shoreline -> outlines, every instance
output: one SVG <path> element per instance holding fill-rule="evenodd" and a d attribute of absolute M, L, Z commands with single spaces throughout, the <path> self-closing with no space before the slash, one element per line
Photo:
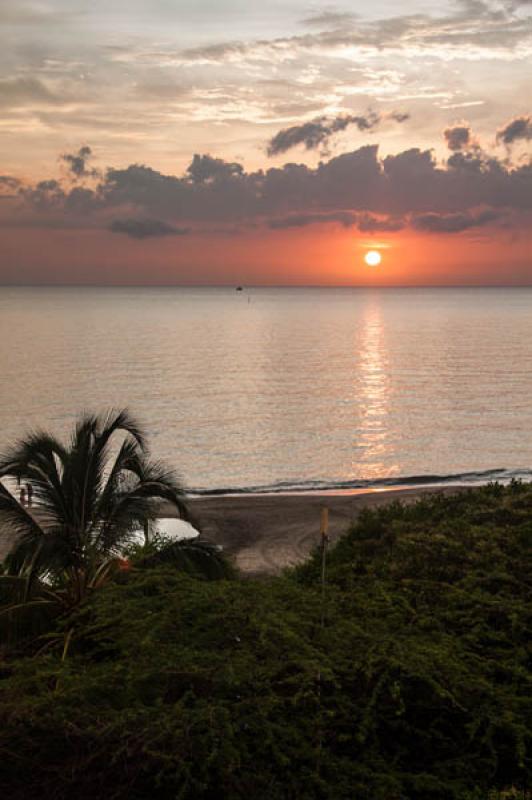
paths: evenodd
<path fill-rule="evenodd" d="M 202 493 L 196 493 L 192 491 L 186 495 L 189 502 L 194 502 L 202 500 L 211 500 L 227 498 L 245 498 L 278 497 L 314 497 L 357 496 L 396 492 L 421 491 L 419 492 L 433 491 L 438 492 L 445 488 L 466 489 L 486 485 L 486 481 L 472 482 L 448 482 L 444 480 L 433 483 L 415 483 L 377 484 L 369 486 L 348 488 L 344 487 L 271 490 L 249 490 L 243 489 L 206 491 Z"/>
<path fill-rule="evenodd" d="M 397 500 L 411 503 L 426 495 L 453 494 L 475 487 L 456 483 L 451 485 L 345 490 L 322 492 L 221 495 L 188 498 L 190 509 L 201 527 L 203 536 L 223 548 L 244 576 L 270 576 L 279 574 L 286 568 L 304 561 L 320 541 L 320 516 L 323 505 L 329 509 L 329 541 L 334 543 L 345 533 L 362 509 L 383 506 Z"/>
<path fill-rule="evenodd" d="M 491 482 L 506 484 L 514 480 L 528 482 L 532 481 L 532 469 L 523 467 L 515 468 L 499 468 L 486 469 L 452 473 L 427 473 L 372 479 L 327 481 L 311 480 L 306 481 L 288 480 L 275 483 L 245 486 L 229 486 L 211 489 L 187 487 L 187 495 L 189 499 L 206 499 L 218 497 L 307 495 L 308 494 L 356 494 L 376 492 L 384 492 L 415 489 L 439 489 L 443 487 L 463 486 L 473 488 Z"/>

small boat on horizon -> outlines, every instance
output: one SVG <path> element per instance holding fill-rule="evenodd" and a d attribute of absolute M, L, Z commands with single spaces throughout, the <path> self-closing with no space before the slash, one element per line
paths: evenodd
<path fill-rule="evenodd" d="M 239 286 L 236 287 L 236 291 L 243 291 L 243 287 L 239 285 Z"/>

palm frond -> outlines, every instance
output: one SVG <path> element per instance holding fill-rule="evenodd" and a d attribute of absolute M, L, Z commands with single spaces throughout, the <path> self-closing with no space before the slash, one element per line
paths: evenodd
<path fill-rule="evenodd" d="M 0 481 L 0 522 L 11 532 L 14 546 L 19 539 L 24 536 L 39 539 L 45 535 L 43 529 L 25 507 L 21 505 L 18 501 Z"/>
<path fill-rule="evenodd" d="M 61 518 L 67 513 L 67 505 L 63 492 L 62 479 L 67 452 L 58 440 L 43 432 L 31 433 L 26 439 L 18 442 L 0 458 L 0 477 L 10 477 L 15 479 L 19 482 L 30 482 L 33 489 L 35 502 L 39 504 L 41 511 L 51 518 Z"/>
<path fill-rule="evenodd" d="M 120 431 L 125 433 L 132 437 L 142 452 L 146 452 L 146 439 L 144 431 L 141 425 L 134 418 L 126 408 L 119 411 L 111 410 L 107 414 L 97 417 L 97 436 L 102 445 L 107 443 L 114 433 Z"/>
<path fill-rule="evenodd" d="M 62 462 L 66 454 L 64 446 L 54 437 L 43 431 L 29 433 L 24 439 L 21 439 L 0 456 L 0 477 L 10 475 L 24 480 L 32 477 L 27 473 L 33 469 L 55 476 L 55 481 L 59 484 L 60 478 L 56 459 Z"/>
<path fill-rule="evenodd" d="M 102 522 L 101 528 L 95 541 L 97 548 L 105 555 L 113 554 L 118 555 L 133 536 L 136 529 L 142 528 L 145 522 L 156 520 L 158 515 L 158 506 L 151 497 L 140 497 L 134 492 L 129 492 L 120 497 Z"/>
<path fill-rule="evenodd" d="M 159 462 L 137 457 L 134 464 L 127 465 L 138 477 L 138 483 L 134 491 L 138 497 L 150 497 L 159 501 L 164 501 L 170 504 L 179 512 L 180 518 L 190 522 L 190 512 L 185 501 L 185 489 L 176 473 Z"/>
<path fill-rule="evenodd" d="M 29 537 L 22 537 L 12 550 L 5 560 L 6 573 L 3 579 L 7 580 L 12 579 L 20 581 L 20 586 L 24 585 L 24 595 L 22 599 L 26 601 L 36 595 L 50 597 L 55 591 L 50 582 L 57 584 L 64 581 L 63 576 L 69 571 L 74 572 L 80 568 L 81 558 L 71 550 L 70 543 L 61 530 L 50 532 L 38 540 L 34 540 Z"/>
<path fill-rule="evenodd" d="M 76 427 L 69 456 L 69 475 L 74 504 L 78 509 L 75 522 L 81 532 L 93 526 L 98 501 L 104 486 L 109 445 L 114 434 L 121 432 L 127 436 L 126 442 L 130 442 L 130 448 L 132 455 L 136 450 L 142 452 L 145 447 L 143 432 L 138 424 L 125 409 L 119 412 L 111 411 L 104 415 L 84 415 Z"/>
<path fill-rule="evenodd" d="M 118 496 L 125 490 L 126 478 L 127 473 L 131 471 L 128 464 L 135 464 L 138 458 L 137 447 L 136 443 L 132 439 L 128 439 L 123 442 L 110 470 L 109 474 L 98 499 L 95 509 L 93 523 L 101 519 L 105 519 L 112 510 L 116 502 Z M 133 473 L 137 478 L 137 472 Z"/>

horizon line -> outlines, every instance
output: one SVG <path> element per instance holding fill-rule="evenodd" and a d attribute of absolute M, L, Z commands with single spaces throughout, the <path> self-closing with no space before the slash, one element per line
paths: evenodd
<path fill-rule="evenodd" d="M 205 283 L 201 284 L 183 283 L 160 283 L 156 284 L 140 283 L 0 283 L 0 289 L 21 288 L 31 288 L 54 289 L 62 288 L 83 289 L 91 288 L 120 289 L 132 288 L 147 289 L 174 288 L 209 289 L 266 289 L 452 289 L 469 289 L 532 288 L 532 282 L 526 283 L 449 284 L 445 283 L 439 284 L 273 284 Z"/>

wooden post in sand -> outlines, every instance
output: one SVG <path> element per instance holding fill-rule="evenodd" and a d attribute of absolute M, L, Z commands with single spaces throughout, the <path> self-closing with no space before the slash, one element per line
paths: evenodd
<path fill-rule="evenodd" d="M 323 628 L 324 623 L 325 603 L 326 568 L 326 561 L 327 547 L 329 539 L 328 535 L 329 525 L 329 509 L 324 506 L 321 510 L 320 526 L 321 546 L 321 623 Z"/>

